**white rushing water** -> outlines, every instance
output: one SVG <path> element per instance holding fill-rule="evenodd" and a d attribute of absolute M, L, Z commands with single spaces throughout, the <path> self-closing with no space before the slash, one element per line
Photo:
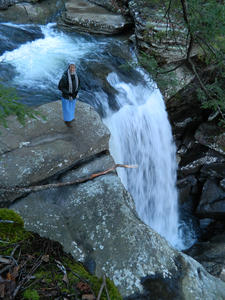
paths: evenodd
<path fill-rule="evenodd" d="M 45 38 L 40 38 L 30 42 L 23 44 L 18 48 L 11 51 L 6 51 L 0 58 L 0 62 L 10 63 L 15 69 L 17 74 L 12 82 L 18 85 L 25 85 L 28 89 L 38 85 L 39 89 L 49 89 L 53 84 L 56 88 L 59 79 L 69 62 L 75 62 L 79 67 L 79 61 L 89 53 L 95 52 L 99 52 L 101 48 L 101 44 L 99 43 L 99 48 L 96 47 L 97 42 L 93 39 L 86 39 L 85 37 L 79 36 L 79 37 L 66 34 L 57 30 L 54 23 L 50 23 L 47 25 L 39 26 Z M 29 28 L 29 25 L 11 25 L 13 26 Z"/>
<path fill-rule="evenodd" d="M 130 164 L 137 164 L 138 168 L 133 170 L 119 168 L 118 172 L 125 187 L 131 194 L 135 201 L 137 213 L 143 221 L 154 229 L 163 236 L 174 246 L 178 248 L 182 248 L 182 242 L 178 236 L 178 214 L 176 180 L 176 151 L 163 99 L 159 91 L 156 86 L 139 84 L 134 85 L 121 82 L 116 74 L 111 74 L 108 78 L 109 83 L 118 91 L 117 100 L 120 106 L 119 112 L 109 114 L 105 121 L 111 132 L 110 149 L 112 155 L 117 163 Z"/>
<path fill-rule="evenodd" d="M 111 132 L 110 147 L 111 153 L 117 163 L 138 165 L 138 169 L 118 169 L 118 173 L 125 187 L 131 194 L 135 201 L 137 212 L 141 219 L 164 237 L 175 247 L 181 249 L 185 248 L 181 238 L 183 231 L 179 234 L 179 228 L 176 180 L 176 151 L 163 99 L 157 87 L 149 83 L 149 78 L 140 70 L 142 80 L 138 80 L 136 84 L 126 83 L 122 81 L 116 73 L 110 73 L 108 80 L 109 84 L 117 91 L 116 100 L 120 109 L 116 112 L 109 109 L 108 96 L 102 91 L 97 90 L 92 92 L 95 99 L 95 107 L 101 105 L 106 116 L 104 121 Z M 100 53 L 107 41 L 99 41 L 68 35 L 54 29 L 54 25 L 41 26 L 44 37 L 27 43 L 12 51 L 7 51 L 1 56 L 0 60 L 11 64 L 16 69 L 16 75 L 13 80 L 17 86 L 24 85 L 27 89 L 35 87 L 43 90 L 43 95 L 52 90 L 56 90 L 58 81 L 61 76 L 67 62 L 73 60 L 79 66 L 79 60 L 85 57 L 90 62 L 90 53 Z"/>

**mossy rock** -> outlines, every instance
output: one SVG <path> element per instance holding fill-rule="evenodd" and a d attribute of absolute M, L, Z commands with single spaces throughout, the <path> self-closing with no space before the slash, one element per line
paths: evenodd
<path fill-rule="evenodd" d="M 18 267 L 14 280 L 15 286 L 21 286 L 15 299 L 41 300 L 46 298 L 53 299 L 61 299 L 69 297 L 69 299 L 82 299 L 83 294 L 88 293 L 98 295 L 103 279 L 96 276 L 92 275 L 87 271 L 82 263 L 75 261 L 71 255 L 64 252 L 62 245 L 57 242 L 41 237 L 35 233 L 29 232 L 24 229 L 24 221 L 18 214 L 11 210 L 7 209 L 0 209 L 0 255 L 7 258 L 13 254 Z M 110 279 L 106 278 L 106 284 L 111 299 L 123 300 L 118 290 Z M 6 280 L 12 274 L 16 273 L 13 265 L 0 275 Z M 11 299 L 14 290 L 11 287 L 5 294 L 5 299 Z M 100 300 L 108 300 L 104 290 Z M 24 275 L 26 279 L 26 272 L 31 279 L 23 281 Z M 80 287 L 84 286 L 82 291 Z M 75 298 L 70 295 L 76 295 Z M 22 269 L 25 264 L 26 268 Z"/>
<path fill-rule="evenodd" d="M 45 266 L 40 268 L 35 274 L 34 272 L 34 277 L 41 280 L 41 285 L 40 283 L 33 286 L 40 296 L 40 299 L 45 299 L 41 291 L 43 290 L 44 286 L 54 286 L 54 283 L 57 282 L 57 286 L 61 293 L 62 294 L 71 295 L 76 291 L 79 300 L 82 295 L 82 291 L 77 290 L 77 286 L 81 283 L 86 284 L 87 291 L 83 293 L 91 293 L 91 289 L 97 298 L 98 294 L 102 284 L 102 280 L 96 276 L 90 274 L 84 267 L 81 263 L 75 261 L 71 258 L 66 257 L 62 257 L 60 261 L 67 271 L 66 276 L 59 269 L 51 258 L 49 264 Z M 118 290 L 110 279 L 106 277 L 106 283 L 109 294 L 111 299 L 122 300 L 122 298 Z M 104 290 L 101 297 L 101 300 L 107 300 L 107 296 Z"/>
<path fill-rule="evenodd" d="M 0 210 L 0 238 L 3 242 L 7 242 L 14 243 L 22 240 L 27 238 L 29 234 L 25 231 L 24 226 L 24 222 L 22 218 L 15 212 L 12 210 L 4 208 L 3 208 L 1 209 Z"/>

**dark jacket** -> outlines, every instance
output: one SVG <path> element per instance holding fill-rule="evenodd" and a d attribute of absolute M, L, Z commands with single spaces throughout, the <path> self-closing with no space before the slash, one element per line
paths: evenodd
<path fill-rule="evenodd" d="M 66 70 L 63 75 L 59 82 L 58 87 L 59 91 L 60 89 L 62 93 L 62 97 L 66 99 L 69 99 L 69 86 L 67 70 Z M 75 88 L 76 84 L 75 85 L 75 80 L 74 76 L 71 76 L 72 82 L 73 87 L 72 98 L 75 99 L 78 93 L 78 92 L 80 85 L 80 81 L 78 76 L 78 88 L 76 92 Z"/>

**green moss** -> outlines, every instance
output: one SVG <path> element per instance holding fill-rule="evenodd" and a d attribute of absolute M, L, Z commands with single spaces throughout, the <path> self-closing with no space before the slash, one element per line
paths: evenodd
<path fill-rule="evenodd" d="M 81 281 L 81 280 L 85 280 L 90 286 L 94 292 L 97 297 L 102 283 L 102 279 L 90 274 L 84 267 L 81 263 L 75 261 L 71 258 L 66 257 L 62 257 L 61 261 L 64 266 L 67 270 L 68 281 L 68 285 L 63 281 L 64 273 L 58 269 L 55 264 L 53 264 L 54 259 L 52 259 L 51 267 L 41 267 L 34 275 L 36 279 L 40 279 L 42 285 L 46 286 L 50 286 L 54 285 L 54 282 L 57 282 L 57 285 L 61 292 L 61 293 L 65 293 L 72 294 L 77 283 Z M 110 297 L 116 300 L 122 300 L 121 296 L 114 284 L 110 279 L 106 278 L 106 282 Z M 34 288 L 38 291 L 41 287 L 40 282 L 36 284 L 35 283 Z M 105 291 L 102 292 L 101 300 L 106 300 L 107 298 Z"/>
<path fill-rule="evenodd" d="M 39 300 L 40 298 L 38 292 L 34 289 L 28 289 L 23 293 L 23 297 L 24 299 L 35 300 Z"/>
<path fill-rule="evenodd" d="M 11 243 L 17 242 L 21 240 L 26 239 L 28 235 L 24 228 L 24 222 L 23 220 L 17 213 L 12 210 L 4 208 L 0 209 L 0 239 Z"/>
<path fill-rule="evenodd" d="M 47 284 L 51 284 L 53 279 L 52 277 L 52 273 L 49 271 L 42 269 L 39 270 L 39 271 L 35 273 L 35 278 L 40 279 L 44 280 L 42 281 L 45 282 Z M 60 280 L 62 276 L 58 276 L 60 277 L 55 279 L 59 279 Z"/>
<path fill-rule="evenodd" d="M 51 297 L 51 291 L 60 294 L 74 294 L 74 289 L 79 281 L 86 281 L 97 297 L 102 283 L 102 279 L 92 275 L 87 271 L 81 263 L 77 262 L 69 255 L 64 252 L 62 246 L 58 243 L 41 237 L 35 233 L 27 232 L 24 228 L 24 223 L 21 217 L 13 211 L 8 209 L 0 209 L 0 220 L 13 221 L 11 222 L 0 222 L 0 240 L 5 241 L 0 246 L 2 255 L 10 255 L 11 251 L 15 248 L 15 242 L 19 243 L 20 251 L 20 258 L 26 259 L 27 265 L 27 272 L 29 272 L 41 257 L 42 262 L 33 274 L 35 281 L 32 282 L 32 289 L 25 286 L 25 291 L 19 291 L 18 296 L 21 299 L 45 299 L 49 291 Z M 106 278 L 106 283 L 111 299 L 122 300 L 122 298 L 114 284 L 110 279 Z M 57 264 L 58 259 L 60 261 L 67 271 L 68 280 L 65 281 L 64 274 Z M 101 295 L 101 300 L 105 300 L 107 299 L 105 291 Z M 26 258 L 30 255 L 30 259 Z"/>
<path fill-rule="evenodd" d="M 23 227 L 24 227 L 24 222 L 22 218 L 14 211 L 6 208 L 1 208 L 0 211 L 0 219 L 3 220 L 10 220 L 15 222 L 18 226 Z"/>
<path fill-rule="evenodd" d="M 102 284 L 102 279 L 101 279 L 96 276 L 90 274 L 84 267 L 81 263 L 73 263 L 69 262 L 66 258 L 65 262 L 73 272 L 77 274 L 82 278 L 86 279 L 89 283 L 95 293 L 95 295 L 98 295 L 100 288 Z M 111 299 L 122 300 L 122 298 L 118 290 L 114 284 L 113 281 L 108 278 L 106 278 L 106 282 L 109 293 Z M 101 300 L 106 300 L 107 298 L 105 291 L 102 294 Z M 74 277 L 73 273 L 71 271 L 68 276 L 71 281 L 73 276 Z"/>

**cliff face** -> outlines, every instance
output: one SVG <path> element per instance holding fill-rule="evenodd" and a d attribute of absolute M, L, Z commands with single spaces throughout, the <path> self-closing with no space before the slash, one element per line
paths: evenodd
<path fill-rule="evenodd" d="M 225 154 L 224 150 L 225 132 L 224 128 L 217 125 L 218 118 L 208 110 L 202 108 L 201 103 L 197 94 L 197 90 L 200 86 L 188 64 L 179 65 L 184 61 L 188 48 L 188 38 L 183 21 L 182 15 L 170 16 L 169 24 L 164 10 L 160 7 L 160 3 L 144 0 L 140 1 L 132 0 L 129 3 L 129 9 L 134 21 L 135 29 L 135 40 L 138 51 L 148 54 L 149 59 L 154 58 L 162 70 L 176 69 L 168 74 L 176 80 L 175 85 L 170 86 L 158 84 L 165 98 L 167 109 L 175 140 L 177 145 L 178 175 L 177 187 L 178 185 L 180 207 L 183 215 L 188 211 L 188 213 L 195 216 L 195 221 L 199 222 L 199 242 L 190 252 L 197 259 L 204 264 L 208 271 L 217 276 L 223 276 L 224 252 L 219 251 L 215 258 L 213 258 L 212 252 L 225 243 L 219 244 L 225 232 L 225 225 L 224 221 L 225 213 L 225 190 L 224 186 L 225 178 L 225 173 L 221 170 L 225 170 Z M 190 54 L 195 63 L 199 64 L 200 68 L 202 63 L 199 58 L 202 54 L 201 50 L 195 44 Z M 211 240 L 212 242 L 209 258 L 213 261 L 207 264 L 207 251 L 204 251 L 204 242 Z M 211 78 L 209 73 L 205 72 L 203 74 L 205 83 L 210 82 Z M 219 247 L 212 239 L 218 235 Z"/>

